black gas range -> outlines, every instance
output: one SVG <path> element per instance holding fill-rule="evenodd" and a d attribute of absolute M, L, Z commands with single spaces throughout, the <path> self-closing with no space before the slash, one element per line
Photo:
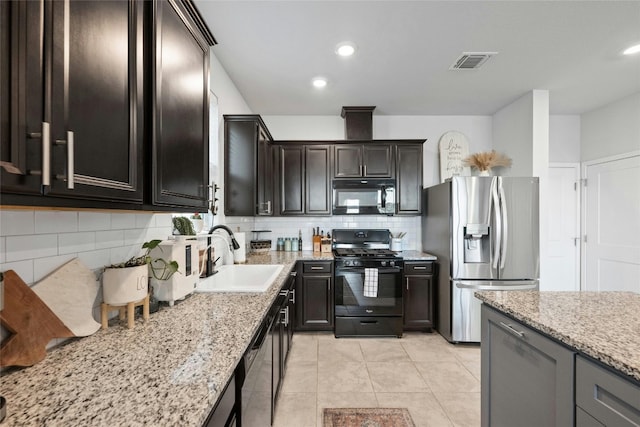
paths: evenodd
<path fill-rule="evenodd" d="M 391 239 L 389 229 L 334 229 L 332 233 L 333 239 L 332 244 L 335 261 L 335 337 L 360 336 L 402 336 L 402 278 L 403 258 L 390 249 Z"/>

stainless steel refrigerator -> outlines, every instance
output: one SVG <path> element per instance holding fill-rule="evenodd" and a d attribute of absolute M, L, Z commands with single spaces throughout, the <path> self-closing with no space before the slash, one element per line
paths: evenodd
<path fill-rule="evenodd" d="M 449 342 L 479 342 L 481 333 L 480 316 L 480 302 L 473 295 L 476 290 L 537 290 L 539 285 L 539 189 L 538 178 L 504 177 L 454 177 L 444 183 L 424 189 L 422 227 L 422 246 L 424 251 L 436 255 L 440 264 L 440 271 L 436 293 L 436 328 Z"/>

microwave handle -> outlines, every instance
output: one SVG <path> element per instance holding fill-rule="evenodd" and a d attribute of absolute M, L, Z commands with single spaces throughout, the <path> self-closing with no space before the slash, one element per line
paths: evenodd
<path fill-rule="evenodd" d="M 381 189 L 381 208 L 383 208 L 383 210 L 386 206 L 386 188 L 383 186 Z"/>

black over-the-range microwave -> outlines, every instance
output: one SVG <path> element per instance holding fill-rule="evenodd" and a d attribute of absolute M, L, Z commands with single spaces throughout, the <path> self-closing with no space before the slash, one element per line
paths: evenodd
<path fill-rule="evenodd" d="M 350 179 L 346 180 L 333 180 L 333 206 L 332 211 L 334 215 L 367 214 L 373 214 L 394 215 L 396 207 L 396 182 L 392 179 Z"/>

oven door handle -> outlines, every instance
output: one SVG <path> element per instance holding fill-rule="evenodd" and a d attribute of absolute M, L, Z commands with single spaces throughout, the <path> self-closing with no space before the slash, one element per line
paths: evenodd
<path fill-rule="evenodd" d="M 364 273 L 364 267 L 340 267 L 336 269 L 336 275 L 338 276 L 344 272 L 354 272 L 362 274 Z M 379 274 L 390 273 L 399 273 L 403 270 L 399 267 L 384 267 L 382 268 L 377 268 Z"/>

